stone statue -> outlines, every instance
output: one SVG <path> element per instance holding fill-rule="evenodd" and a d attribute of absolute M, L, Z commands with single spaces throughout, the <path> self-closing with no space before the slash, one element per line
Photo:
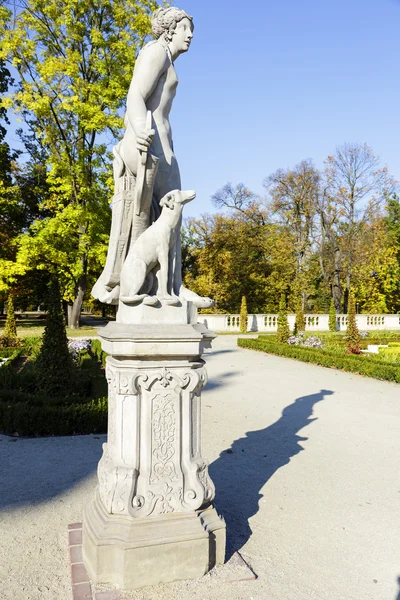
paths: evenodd
<path fill-rule="evenodd" d="M 124 137 L 114 148 L 114 170 L 115 190 L 112 209 L 112 224 L 106 265 L 102 274 L 92 290 L 93 296 L 103 302 L 116 304 L 127 303 L 134 304 L 146 300 L 147 304 L 155 304 L 157 300 L 157 285 L 147 293 L 140 290 L 133 280 L 142 277 L 141 271 L 129 271 L 125 263 L 126 257 L 130 256 L 130 248 L 141 235 L 160 215 L 161 200 L 171 191 L 181 189 L 180 172 L 173 148 L 172 135 L 169 117 L 178 82 L 174 62 L 180 55 L 189 49 L 193 35 L 193 18 L 175 7 L 157 9 L 152 19 L 153 40 L 142 49 L 137 59 L 127 99 Z M 209 307 L 213 302 L 208 298 L 202 298 L 182 285 L 180 232 L 181 218 L 174 230 L 175 246 L 169 253 L 168 276 L 171 282 L 170 296 L 181 300 L 192 301 L 196 307 Z M 126 288 L 136 288 L 137 294 L 121 293 L 121 284 Z M 154 301 L 149 300 L 149 295 L 155 297 Z M 121 276 L 126 279 L 125 283 L 121 281 Z"/>
<path fill-rule="evenodd" d="M 161 299 L 170 305 L 179 305 L 179 298 L 174 294 L 173 277 L 173 270 L 174 252 L 180 231 L 179 227 L 181 222 L 183 205 L 195 198 L 195 191 L 184 191 L 174 190 L 163 197 L 160 202 L 162 209 L 160 217 L 131 244 L 121 271 L 120 297 L 121 301 L 127 304 L 132 304 L 142 301 L 149 305 L 153 305 Z M 152 293 L 156 282 L 154 272 L 156 271 L 157 284 L 155 293 Z"/>
<path fill-rule="evenodd" d="M 201 391 L 208 379 L 202 357 L 216 336 L 197 320 L 197 307 L 211 306 L 211 300 L 200 297 L 182 286 L 180 236 L 183 205 L 195 198 L 194 190 L 182 191 L 178 165 L 173 149 L 169 115 L 177 84 L 174 60 L 189 48 L 193 33 L 192 18 L 178 8 L 159 8 L 152 18 L 154 41 L 146 45 L 138 56 L 128 96 L 124 137 L 114 149 L 115 190 L 112 205 L 112 224 L 106 265 L 92 292 L 100 301 L 118 304 L 117 318 L 98 330 L 102 348 L 107 354 L 105 371 L 108 383 L 108 431 L 98 469 L 98 484 L 84 511 L 82 535 L 83 561 L 92 580 L 99 585 L 113 585 L 127 590 L 177 579 L 197 578 L 224 561 L 226 536 L 224 520 L 213 505 L 215 490 L 201 452 Z"/>

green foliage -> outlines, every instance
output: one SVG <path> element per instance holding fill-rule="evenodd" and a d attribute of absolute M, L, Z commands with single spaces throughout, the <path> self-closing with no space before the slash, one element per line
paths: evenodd
<path fill-rule="evenodd" d="M 290 337 L 290 333 L 287 315 L 285 294 L 281 294 L 278 317 L 277 334 L 277 340 L 283 343 L 287 342 L 288 338 Z"/>
<path fill-rule="evenodd" d="M 247 297 L 243 296 L 241 301 L 240 316 L 240 332 L 242 333 L 246 333 L 248 328 L 248 315 L 246 298 Z"/>
<path fill-rule="evenodd" d="M 360 352 L 360 342 L 361 340 L 356 320 L 356 306 L 354 294 L 351 292 L 349 297 L 348 312 L 348 322 L 346 334 L 348 352 L 356 354 Z"/>
<path fill-rule="evenodd" d="M 26 436 L 71 435 L 75 434 L 102 433 L 107 432 L 107 398 L 102 398 L 83 404 L 72 404 L 57 406 L 46 405 L 40 406 L 33 406 L 31 402 L 9 401 L 4 401 L 0 397 L 0 431 Z"/>
<path fill-rule="evenodd" d="M 83 350 L 79 353 L 77 366 L 74 373 L 80 394 L 75 390 L 72 382 L 68 383 L 68 392 L 56 395 L 47 393 L 38 387 L 35 358 L 40 352 L 41 340 L 37 338 L 28 338 L 20 348 L 15 349 L 11 348 L 0 350 L 0 357 L 9 357 L 8 362 L 0 368 L 0 431 L 12 434 L 31 436 L 84 434 L 107 431 L 107 385 L 101 365 L 92 355 L 92 351 Z M 14 368 L 14 362 L 27 355 L 29 359 L 22 367 Z"/>
<path fill-rule="evenodd" d="M 59 287 L 57 280 L 53 279 L 50 284 L 49 288 L 48 305 L 48 317 L 43 336 L 43 340 L 39 356 L 36 362 L 38 385 L 39 390 L 45 394 L 57 396 L 67 394 L 71 388 L 71 383 L 74 382 L 74 364 L 68 346 L 68 341 L 65 328 L 64 316 L 62 311 Z"/>
<path fill-rule="evenodd" d="M 299 303 L 297 307 L 294 329 L 294 335 L 296 335 L 300 332 L 304 332 L 306 328 L 306 325 L 305 318 L 301 303 Z"/>
<path fill-rule="evenodd" d="M 14 310 L 13 295 L 10 293 L 8 297 L 7 304 L 7 314 L 4 333 L 4 337 L 10 340 L 15 340 L 17 337 L 17 331 Z"/>
<path fill-rule="evenodd" d="M 400 365 L 395 362 L 391 363 L 377 360 L 368 356 L 359 356 L 318 349 L 306 348 L 299 346 L 294 346 L 278 342 L 270 339 L 266 336 L 260 336 L 256 339 L 250 338 L 238 338 L 238 344 L 240 347 L 258 350 L 277 355 L 323 366 L 330 368 L 334 368 L 382 380 L 392 381 L 400 383 Z"/>
<path fill-rule="evenodd" d="M 336 311 L 333 297 L 331 300 L 329 311 L 329 329 L 332 333 L 336 331 Z"/>
<path fill-rule="evenodd" d="M 102 365 L 105 369 L 106 363 L 107 353 L 102 350 L 101 344 L 100 340 L 94 338 L 91 342 L 91 350 L 93 354 L 96 358 Z"/>
<path fill-rule="evenodd" d="M 150 0 L 106 0 L 100 4 L 95 2 L 83 3 L 76 0 L 29 0 L 13 13 L 4 6 L 0 6 L 0 33 L 2 40 L 0 59 L 10 61 L 16 74 L 16 86 L 10 94 L 3 97 L 3 105 L 20 113 L 29 131 L 26 146 L 33 157 L 39 147 L 44 155 L 47 192 L 41 202 L 42 214 L 21 237 L 16 261 L 4 265 L 14 277 L 16 269 L 21 274 L 31 269 L 49 270 L 59 278 L 66 299 L 75 300 L 75 316 L 79 314 L 84 292 L 104 264 L 110 217 L 108 203 L 112 190 L 111 162 L 105 139 L 111 142 L 121 137 L 123 122 L 120 112 L 125 102 L 137 54 L 151 28 L 150 13 L 157 8 L 157 2 Z M 77 317 L 72 326 L 78 326 Z"/>

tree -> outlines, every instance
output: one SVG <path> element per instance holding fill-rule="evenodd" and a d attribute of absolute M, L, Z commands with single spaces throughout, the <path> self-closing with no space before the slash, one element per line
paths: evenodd
<path fill-rule="evenodd" d="M 286 305 L 286 301 L 285 294 L 282 293 L 279 308 L 278 318 L 277 341 L 279 342 L 286 343 L 290 335 L 289 325 L 288 323 Z"/>
<path fill-rule="evenodd" d="M 18 188 L 13 182 L 13 162 L 18 154 L 11 151 L 9 146 L 5 139 L 6 133 L 5 125 L 9 123 L 4 103 L 0 102 L 0 293 L 7 292 L 11 283 L 15 281 L 15 271 L 14 262 L 16 250 L 15 243 L 15 238 L 20 232 L 26 221 L 24 208 Z M 12 82 L 9 70 L 4 66 L 4 61 L 0 60 L 0 94 L 5 94 Z M 3 303 L 1 303 L 1 312 L 3 312 Z"/>
<path fill-rule="evenodd" d="M 291 285 L 296 296 L 301 295 L 302 301 L 302 308 L 304 309 L 306 301 L 308 283 L 307 278 L 308 267 L 307 263 L 312 251 L 312 237 L 314 218 L 316 210 L 316 204 L 319 193 L 319 186 L 320 178 L 319 173 L 310 160 L 304 160 L 292 169 L 279 169 L 264 180 L 264 185 L 270 195 L 272 212 L 278 222 L 289 229 L 294 237 L 293 252 L 293 257 L 295 264 L 295 278 Z"/>
<path fill-rule="evenodd" d="M 250 190 L 241 182 L 234 187 L 230 181 L 225 186 L 217 191 L 211 198 L 213 203 L 216 207 L 230 210 L 241 214 L 246 220 L 250 220 L 256 225 L 266 225 L 266 216 L 262 202 L 259 197 Z"/>
<path fill-rule="evenodd" d="M 388 222 L 382 213 L 378 215 L 362 228 L 362 233 L 356 241 L 355 246 L 357 261 L 353 273 L 353 288 L 362 307 L 363 312 L 380 313 L 390 313 L 397 312 L 400 306 L 400 265 L 398 260 L 399 252 L 399 247 L 388 228 Z"/>
<path fill-rule="evenodd" d="M 50 282 L 48 294 L 48 315 L 43 337 L 41 349 L 36 364 L 38 391 L 46 395 L 60 397 L 64 396 L 71 390 L 71 384 L 74 380 L 74 367 L 72 357 L 68 347 L 68 341 L 65 326 L 64 316 L 61 305 L 61 299 L 59 285 L 57 280 L 54 277 Z"/>
<path fill-rule="evenodd" d="M 185 246 L 185 285 L 202 295 L 210 296 L 216 303 L 215 310 L 219 312 L 236 312 L 243 296 L 246 296 L 249 310 L 253 312 L 264 312 L 266 277 L 270 271 L 270 264 L 266 242 L 267 234 L 263 226 L 255 224 L 253 220 L 238 212 L 231 215 L 204 215 L 200 218 L 186 220 L 184 228 L 184 239 L 191 243 Z"/>
<path fill-rule="evenodd" d="M 360 235 L 364 225 L 379 209 L 387 195 L 393 191 L 395 181 L 389 176 L 387 166 L 381 167 L 379 158 L 375 156 L 371 148 L 364 144 L 351 144 L 347 143 L 337 149 L 334 155 L 328 157 L 326 161 L 325 178 L 325 196 L 323 222 L 325 233 L 330 243 L 334 258 L 333 294 L 336 310 L 340 311 L 338 300 L 342 293 L 342 284 L 339 280 L 343 270 L 344 296 L 344 312 L 347 312 L 348 298 L 357 256 L 355 250 L 356 242 Z"/>
<path fill-rule="evenodd" d="M 336 312 L 334 300 L 332 297 L 329 312 L 329 330 L 333 332 L 337 331 L 336 330 Z"/>
<path fill-rule="evenodd" d="M 18 87 L 9 97 L 5 106 L 13 107 L 21 113 L 28 128 L 40 143 L 46 154 L 47 180 L 51 194 L 45 206 L 50 215 L 32 226 L 23 245 L 20 261 L 26 260 L 27 267 L 45 269 L 48 257 L 54 271 L 66 279 L 66 293 L 70 293 L 73 300 L 70 322 L 70 327 L 78 327 L 80 312 L 91 270 L 98 268 L 94 262 L 98 249 L 92 251 L 96 244 L 103 243 L 108 231 L 104 216 L 112 186 L 105 134 L 114 139 L 121 135 L 122 120 L 119 111 L 126 97 L 137 52 L 150 30 L 150 14 L 158 5 L 151 0 L 107 0 L 101 3 L 94 2 L 84 3 L 73 0 L 22 0 L 20 8 L 13 16 L 3 5 L 0 10 L 0 32 L 2 39 L 0 58 L 10 60 L 19 75 Z"/>
<path fill-rule="evenodd" d="M 242 298 L 240 312 L 240 329 L 241 333 L 246 333 L 248 328 L 248 314 L 247 307 L 246 298 L 244 295 Z"/>

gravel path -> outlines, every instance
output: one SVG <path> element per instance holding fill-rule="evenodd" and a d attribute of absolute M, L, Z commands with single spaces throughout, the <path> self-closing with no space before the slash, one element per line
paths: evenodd
<path fill-rule="evenodd" d="M 228 556 L 238 550 L 258 575 L 257 581 L 232 581 L 231 572 L 224 586 L 224 570 L 192 582 L 181 582 L 139 590 L 129 596 L 139 600 L 242 600 L 399 600 L 400 552 L 400 386 L 237 348 L 235 336 L 220 336 L 214 343 L 214 352 L 207 357 L 210 380 L 203 395 L 203 454 L 211 463 L 210 472 L 217 488 L 216 506 L 226 519 L 228 530 Z M 69 567 L 67 560 L 67 525 L 81 520 L 82 506 L 96 484 L 95 471 L 105 436 L 90 436 L 38 439 L 17 439 L 0 436 L 0 600 L 71 600 Z"/>

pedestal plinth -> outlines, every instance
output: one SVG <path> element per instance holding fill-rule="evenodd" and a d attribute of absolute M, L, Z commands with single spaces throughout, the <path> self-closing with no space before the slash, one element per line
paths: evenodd
<path fill-rule="evenodd" d="M 103 455 L 98 466 L 98 486 L 94 496 L 85 509 L 83 523 L 83 554 L 86 567 L 95 583 L 129 589 L 179 579 L 199 577 L 224 560 L 225 550 L 225 524 L 213 506 L 214 488 L 200 450 L 200 395 L 207 378 L 202 354 L 215 336 L 202 325 L 195 323 L 193 310 L 187 306 L 175 307 L 176 323 L 138 325 L 113 323 L 99 331 L 103 348 L 108 354 L 106 372 L 109 388 L 108 443 L 103 445 Z M 145 312 L 156 309 L 145 306 Z"/>

